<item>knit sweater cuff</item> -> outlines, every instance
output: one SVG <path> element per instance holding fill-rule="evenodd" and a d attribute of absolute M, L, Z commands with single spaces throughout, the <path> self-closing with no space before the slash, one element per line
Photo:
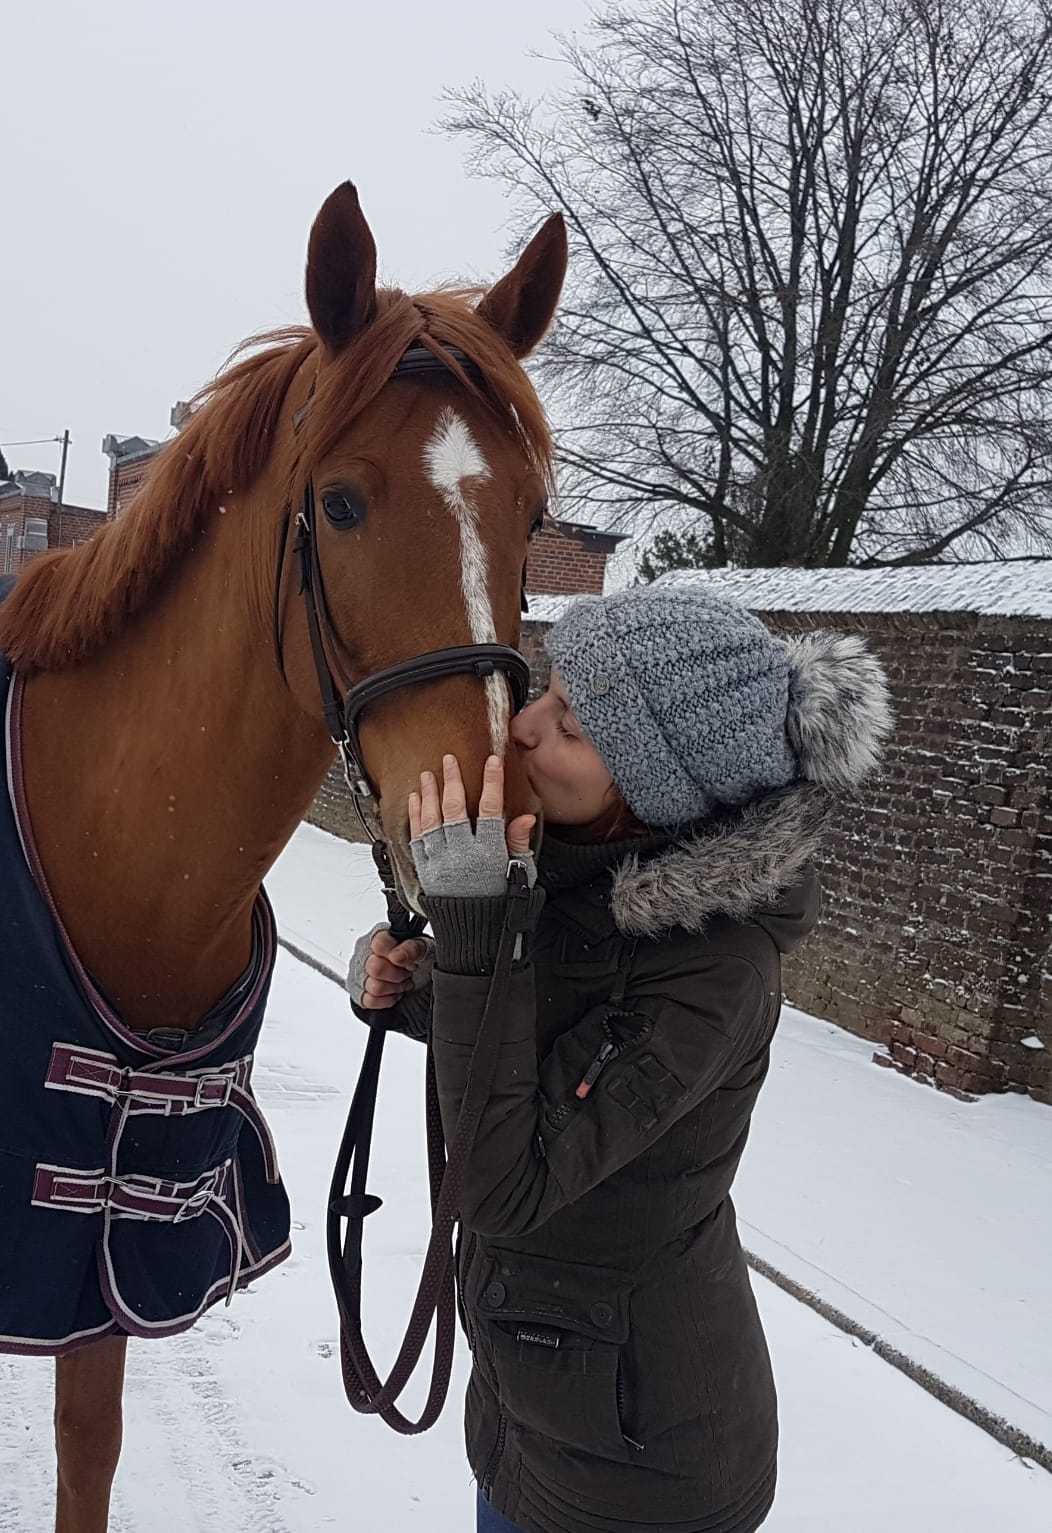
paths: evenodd
<path fill-rule="evenodd" d="M 504 926 L 507 900 L 503 897 L 460 897 L 438 896 L 425 897 L 420 901 L 430 922 L 436 946 L 436 967 L 446 973 L 469 975 L 486 975 L 493 972 Z M 545 901 L 544 890 L 535 886 L 528 895 L 526 909 L 526 934 L 534 931 Z"/>

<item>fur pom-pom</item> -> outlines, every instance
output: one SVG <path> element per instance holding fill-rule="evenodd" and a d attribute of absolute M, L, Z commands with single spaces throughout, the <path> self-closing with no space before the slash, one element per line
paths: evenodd
<path fill-rule="evenodd" d="M 860 636 L 819 630 L 787 639 L 790 658 L 790 689 L 787 730 L 803 778 L 829 788 L 849 789 L 857 786 L 880 765 L 883 746 L 894 721 L 883 667 Z"/>

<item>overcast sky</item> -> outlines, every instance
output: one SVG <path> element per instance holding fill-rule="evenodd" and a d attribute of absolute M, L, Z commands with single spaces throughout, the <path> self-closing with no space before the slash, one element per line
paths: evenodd
<path fill-rule="evenodd" d="M 507 209 L 497 185 L 467 179 L 462 145 L 430 131 L 442 113 L 441 91 L 476 78 L 536 94 L 561 82 L 560 66 L 530 57 L 532 49 L 553 55 L 552 33 L 587 26 L 588 0 L 371 0 L 251 0 L 93 0 L 41 0 L 7 6 L 3 27 L 0 108 L 0 443 L 72 433 L 65 499 L 102 508 L 108 467 L 100 447 L 104 433 L 164 438 L 173 402 L 188 397 L 213 374 L 236 343 L 255 330 L 304 319 L 303 269 L 308 227 L 323 198 L 343 178 L 355 180 L 376 238 L 384 277 L 412 289 L 452 276 L 490 279 L 502 269 Z M 4 447 L 11 468 L 58 470 L 58 446 Z"/>

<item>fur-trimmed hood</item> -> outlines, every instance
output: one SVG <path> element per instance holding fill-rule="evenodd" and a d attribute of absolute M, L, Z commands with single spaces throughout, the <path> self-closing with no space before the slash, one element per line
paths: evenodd
<path fill-rule="evenodd" d="M 758 919 L 767 911 L 776 925 L 785 899 L 805 879 L 831 815 L 831 798 L 825 790 L 810 784 L 797 784 L 713 822 L 696 827 L 653 856 L 634 853 L 615 867 L 609 908 L 615 924 L 624 935 L 653 938 L 674 927 L 700 933 L 716 914 L 739 920 Z M 788 932 L 773 934 L 780 947 L 792 946 Z"/>

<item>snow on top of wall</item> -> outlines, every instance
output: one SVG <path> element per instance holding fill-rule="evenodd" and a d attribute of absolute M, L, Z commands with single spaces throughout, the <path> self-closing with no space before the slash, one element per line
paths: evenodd
<path fill-rule="evenodd" d="M 1052 619 L 1052 559 L 1025 562 L 986 562 L 977 564 L 865 569 L 847 568 L 800 569 L 793 568 L 674 571 L 660 578 L 660 584 L 686 586 L 702 583 L 756 611 L 795 611 L 821 613 L 965 612 L 976 615 Z"/>
<path fill-rule="evenodd" d="M 581 596 L 577 594 L 536 594 L 528 593 L 529 610 L 524 620 L 550 623 L 557 621 Z"/>

